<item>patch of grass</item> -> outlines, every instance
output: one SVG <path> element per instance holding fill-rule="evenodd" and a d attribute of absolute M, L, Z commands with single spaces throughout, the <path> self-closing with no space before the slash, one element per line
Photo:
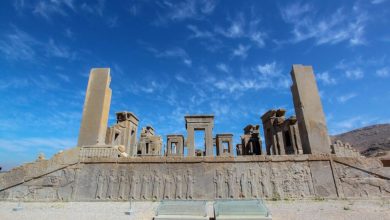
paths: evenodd
<path fill-rule="evenodd" d="M 351 210 L 351 208 L 347 206 L 343 206 L 345 207 L 342 209 L 347 210 Z"/>
<path fill-rule="evenodd" d="M 281 200 L 281 198 L 279 194 L 273 194 L 272 198 L 270 199 L 273 201 L 277 201 Z"/>
<path fill-rule="evenodd" d="M 317 196 L 313 198 L 315 199 L 313 200 L 318 201 L 324 201 L 325 199 L 325 198 Z"/>

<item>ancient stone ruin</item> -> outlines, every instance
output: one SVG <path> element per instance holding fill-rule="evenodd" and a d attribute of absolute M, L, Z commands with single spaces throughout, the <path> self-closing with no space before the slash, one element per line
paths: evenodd
<path fill-rule="evenodd" d="M 311 66 L 293 65 L 291 72 L 293 83 L 291 88 L 296 116 L 286 117 L 286 109 L 273 109 L 261 115 L 265 141 L 263 150 L 260 125 L 251 124 L 244 127 L 240 142 L 233 148 L 233 135 L 229 133 L 217 134 L 213 137 L 214 115 L 183 115 L 187 134 L 167 134 L 166 146 L 151 125 L 142 128 L 137 141 L 139 118 L 132 113 L 125 111 L 116 113 L 116 124 L 107 127 L 111 96 L 110 81 L 110 69 L 106 68 L 92 69 L 88 84 L 77 147 L 58 153 L 48 160 L 42 156 L 36 161 L 20 166 L 0 175 L 0 196 L 1 200 L 55 201 L 140 200 L 159 200 L 163 199 L 194 200 L 265 198 L 273 199 L 294 198 L 329 198 L 390 197 L 390 176 L 379 160 L 362 157 L 347 144 L 338 141 L 332 145 L 329 138 L 315 77 Z M 204 150 L 195 149 L 194 134 L 198 129 L 204 131 Z"/>

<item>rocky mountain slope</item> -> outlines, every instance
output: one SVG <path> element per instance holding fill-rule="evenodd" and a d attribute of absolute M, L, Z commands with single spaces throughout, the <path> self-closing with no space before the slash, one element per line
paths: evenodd
<path fill-rule="evenodd" d="M 390 156 L 390 124 L 377 124 L 379 125 L 374 125 L 354 130 L 341 134 L 335 135 L 331 137 L 332 141 L 336 140 L 340 140 L 345 143 L 348 142 L 356 149 L 366 156 L 371 157 L 377 157 Z"/>

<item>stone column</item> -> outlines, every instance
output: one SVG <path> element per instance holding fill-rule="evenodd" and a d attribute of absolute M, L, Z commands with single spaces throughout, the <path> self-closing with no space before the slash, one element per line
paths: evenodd
<path fill-rule="evenodd" d="M 167 152 L 167 156 L 170 156 L 172 154 L 171 149 L 172 142 L 170 138 L 167 138 L 167 149 L 166 147 Z"/>
<path fill-rule="evenodd" d="M 184 140 L 180 139 L 177 144 L 177 151 L 178 155 L 183 156 L 184 152 L 183 141 Z"/>
<path fill-rule="evenodd" d="M 230 136 L 228 144 L 229 154 L 230 156 L 234 156 L 233 149 L 233 138 L 231 137 Z"/>
<path fill-rule="evenodd" d="M 91 70 L 86 94 L 83 111 L 81 124 L 77 146 L 94 145 L 104 145 L 108 121 L 110 107 L 112 90 L 109 87 L 111 79 L 110 74 L 110 68 L 95 68 Z"/>
<path fill-rule="evenodd" d="M 187 126 L 187 144 L 188 152 L 188 156 L 195 156 L 194 135 L 194 128 L 191 126 Z"/>
<path fill-rule="evenodd" d="M 205 129 L 205 140 L 206 144 L 205 142 L 206 147 L 205 145 L 206 151 L 206 156 L 213 156 L 213 142 L 212 131 L 212 127 L 208 126 Z"/>
<path fill-rule="evenodd" d="M 301 139 L 304 154 L 317 153 L 330 153 L 330 142 L 329 138 L 324 114 L 313 70 L 311 66 L 293 65 L 291 73 L 293 84 L 291 88 L 295 110 L 298 122 L 299 131 Z"/>

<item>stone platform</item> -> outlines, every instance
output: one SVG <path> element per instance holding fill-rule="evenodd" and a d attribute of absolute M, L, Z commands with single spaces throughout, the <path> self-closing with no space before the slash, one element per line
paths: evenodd
<path fill-rule="evenodd" d="M 57 155 L 51 159 L 28 164 L 14 169 L 0 177 L 0 200 L 49 201 L 103 201 L 152 200 L 174 199 L 185 200 L 243 199 L 256 198 L 277 199 L 298 198 L 331 198 L 390 197 L 390 177 L 378 160 L 359 157 L 351 158 L 344 158 L 329 154 L 319 155 L 299 155 L 265 156 L 261 155 L 233 157 L 135 157 L 124 158 L 114 157 L 111 153 L 106 157 L 86 157 L 82 152 L 81 148 L 75 148 Z"/>

